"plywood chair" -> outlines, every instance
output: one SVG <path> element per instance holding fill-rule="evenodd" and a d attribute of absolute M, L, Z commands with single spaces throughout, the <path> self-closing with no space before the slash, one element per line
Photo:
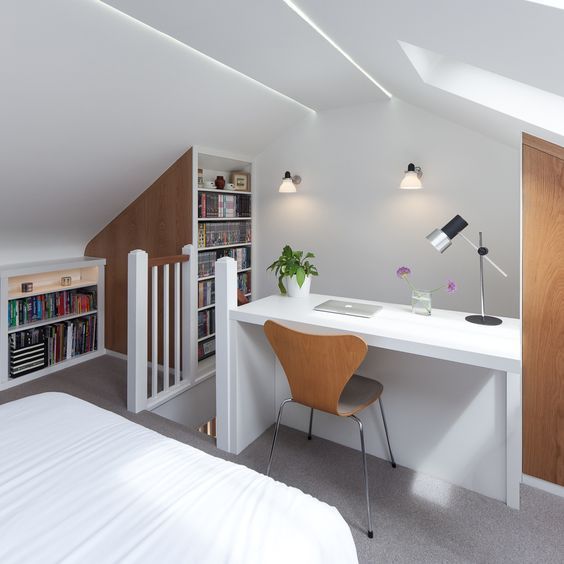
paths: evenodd
<path fill-rule="evenodd" d="M 286 374 L 292 395 L 281 403 L 279 410 L 266 473 L 270 475 L 271 464 L 284 406 L 291 401 L 311 408 L 310 414 L 308 440 L 312 438 L 313 413 L 315 409 L 341 417 L 348 417 L 356 421 L 359 427 L 363 464 L 368 520 L 368 537 L 373 538 L 364 436 L 362 421 L 355 415 L 378 399 L 383 422 L 392 466 L 396 467 L 392 452 L 381 397 L 384 388 L 380 382 L 354 374 L 367 354 L 367 345 L 360 337 L 353 335 L 321 335 L 307 333 L 295 330 L 268 319 L 264 326 L 265 333 Z"/>
<path fill-rule="evenodd" d="M 241 289 L 237 289 L 237 302 L 238 306 L 244 305 L 250 302 Z"/>

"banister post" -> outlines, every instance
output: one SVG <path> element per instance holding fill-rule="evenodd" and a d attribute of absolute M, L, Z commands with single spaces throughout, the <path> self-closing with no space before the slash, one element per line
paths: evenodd
<path fill-rule="evenodd" d="M 215 318 L 216 340 L 216 423 L 217 447 L 228 452 L 236 452 L 236 421 L 229 409 L 231 402 L 236 391 L 236 383 L 234 379 L 236 375 L 236 335 L 230 319 L 230 310 L 237 308 L 237 262 L 229 257 L 223 257 L 216 261 L 215 270 Z"/>
<path fill-rule="evenodd" d="M 133 250 L 128 255 L 128 288 L 127 363 L 127 410 L 136 413 L 145 409 L 147 404 L 147 380 L 148 374 L 147 370 L 148 364 L 147 348 L 148 330 L 148 254 L 142 250 Z"/>
<path fill-rule="evenodd" d="M 191 243 L 182 247 L 182 254 L 190 257 L 187 262 L 182 263 L 182 294 L 181 298 L 182 308 L 182 327 L 181 331 L 182 335 L 182 373 L 183 381 L 193 384 L 196 380 L 198 364 L 197 355 L 197 336 L 198 282 L 198 254 L 196 248 Z"/>

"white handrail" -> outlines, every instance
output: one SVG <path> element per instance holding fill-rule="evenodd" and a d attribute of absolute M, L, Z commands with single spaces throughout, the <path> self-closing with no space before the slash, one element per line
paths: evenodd
<path fill-rule="evenodd" d="M 190 244 L 183 247 L 182 254 L 190 256 L 189 261 L 182 263 L 182 301 L 183 307 L 182 330 L 182 380 L 190 385 L 195 383 L 197 378 L 198 362 L 197 346 L 198 330 L 197 325 L 198 321 L 197 317 L 198 301 L 198 285 L 195 281 L 198 279 L 198 251 L 194 245 Z"/>
<path fill-rule="evenodd" d="M 129 253 L 128 260 L 128 326 L 127 333 L 128 351 L 127 374 L 127 410 L 137 413 L 145 409 L 147 404 L 147 349 L 148 303 L 148 256 L 146 252 L 141 250 L 134 250 Z"/>
<path fill-rule="evenodd" d="M 195 383 L 197 379 L 197 321 L 193 308 L 197 308 L 197 285 L 193 283 L 197 278 L 197 252 L 191 244 L 182 248 L 182 254 L 189 256 L 189 260 L 181 260 L 177 257 L 164 257 L 149 260 L 146 252 L 141 250 L 132 251 L 128 258 L 128 410 L 135 412 L 153 408 L 180 393 Z M 149 301 L 152 316 L 151 337 L 151 363 L 147 356 L 148 319 Z M 159 269 L 162 265 L 162 295 L 159 291 Z M 159 322 L 159 300 L 162 296 L 162 326 Z M 174 265 L 172 276 L 174 287 L 170 288 L 170 264 Z M 149 264 L 151 269 L 151 299 L 149 300 Z M 151 379 L 151 394 L 148 398 L 148 380 L 149 374 Z M 162 365 L 159 364 L 159 350 L 162 344 Z M 159 371 L 163 377 L 163 382 L 159 391 Z M 174 307 L 172 330 L 170 306 Z M 170 381 L 170 373 L 174 373 L 174 380 Z"/>
<path fill-rule="evenodd" d="M 151 300 L 152 312 L 152 334 L 151 341 L 152 351 L 151 355 L 152 373 L 151 397 L 155 398 L 158 392 L 158 266 L 152 266 L 152 296 Z"/>
<path fill-rule="evenodd" d="M 180 381 L 181 368 L 180 364 L 181 360 L 180 348 L 181 334 L 181 310 L 180 289 L 181 279 L 180 272 L 181 268 L 180 263 L 175 263 L 174 266 L 174 385 L 178 385 Z"/>
<path fill-rule="evenodd" d="M 169 326 L 170 320 L 169 285 L 169 264 L 165 264 L 163 267 L 163 391 L 168 391 L 169 387 L 169 369 L 170 365 L 169 360 Z"/>

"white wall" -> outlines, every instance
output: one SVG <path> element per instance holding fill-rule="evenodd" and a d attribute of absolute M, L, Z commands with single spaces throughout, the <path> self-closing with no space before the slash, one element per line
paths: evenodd
<path fill-rule="evenodd" d="M 518 316 L 519 275 L 519 151 L 399 100 L 327 111 L 308 118 L 266 149 L 256 160 L 256 185 L 258 190 L 257 247 L 255 297 L 276 292 L 275 278 L 264 270 L 278 255 L 284 243 L 315 252 L 320 275 L 313 283 L 313 292 L 403 303 L 409 303 L 410 295 L 407 285 L 395 276 L 396 267 L 403 265 L 412 267 L 415 286 L 424 288 L 437 287 L 450 276 L 459 284 L 459 291 L 452 297 L 443 292 L 435 293 L 434 306 L 465 311 L 479 311 L 478 255 L 460 238 L 441 256 L 424 238 L 433 228 L 442 226 L 458 212 L 470 223 L 464 234 L 475 240 L 481 228 L 491 255 L 510 276 L 503 279 L 493 268 L 486 266 L 486 302 L 490 313 L 509 316 Z M 424 191 L 402 191 L 397 188 L 409 161 L 423 168 Z M 277 190 L 283 173 L 288 169 L 304 178 L 295 195 L 279 194 Z"/>
<path fill-rule="evenodd" d="M 0 52 L 5 54 L 2 60 L 2 83 L 0 97 L 0 264 L 81 255 L 87 242 L 146 189 L 192 145 L 197 144 L 244 155 L 253 155 L 310 111 L 291 100 L 98 1 L 52 0 L 6 0 L 1 3 Z"/>
<path fill-rule="evenodd" d="M 481 228 L 492 255 L 509 274 L 508 280 L 486 265 L 489 312 L 517 317 L 519 298 L 519 151 L 395 99 L 390 102 L 340 109 L 319 114 L 298 126 L 256 158 L 255 186 L 258 191 L 254 298 L 276 292 L 275 278 L 264 270 L 285 243 L 316 253 L 320 276 L 312 283 L 314 292 L 409 304 L 410 294 L 407 285 L 394 274 L 399 265 L 411 266 L 415 285 L 425 288 L 437 286 L 449 276 L 459 283 L 459 292 L 452 296 L 437 292 L 435 303 L 439 307 L 470 311 L 479 311 L 478 256 L 462 239 L 440 256 L 424 237 L 459 212 L 470 224 L 465 233 L 473 239 Z M 501 500 L 505 499 L 505 375 L 478 368 L 375 349 L 371 350 L 359 373 L 382 381 L 391 439 L 398 463 Z M 358 448 L 357 430 L 353 426 L 319 414 L 316 434 Z M 361 414 L 367 428 L 367 451 L 386 458 L 378 410 L 370 407 Z M 416 193 L 396 189 L 409 161 L 423 168 L 425 189 Z M 277 189 L 285 169 L 304 177 L 296 195 L 278 194 Z M 304 430 L 308 422 L 298 408 L 288 414 L 284 423 Z"/>

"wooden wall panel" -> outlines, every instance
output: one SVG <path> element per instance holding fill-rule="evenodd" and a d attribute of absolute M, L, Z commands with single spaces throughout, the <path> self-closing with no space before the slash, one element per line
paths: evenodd
<path fill-rule="evenodd" d="M 564 149 L 529 136 L 524 136 L 523 141 L 523 366 L 523 413 L 524 473 L 554 483 L 564 485 Z"/>
<path fill-rule="evenodd" d="M 86 247 L 85 255 L 107 258 L 106 279 L 106 347 L 111 350 L 127 354 L 127 256 L 130 251 L 136 249 L 146 250 L 151 258 L 180 254 L 183 246 L 192 242 L 192 150 L 191 148 L 142 194 L 91 240 Z"/>

